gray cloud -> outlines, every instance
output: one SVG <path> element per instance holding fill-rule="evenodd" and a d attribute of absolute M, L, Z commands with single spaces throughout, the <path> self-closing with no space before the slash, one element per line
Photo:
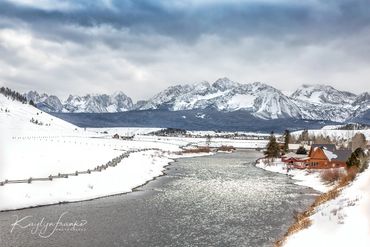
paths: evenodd
<path fill-rule="evenodd" d="M 269 0 L 259 1 L 248 0 L 242 1 L 195 1 L 191 0 L 173 1 L 140 0 L 110 1 L 62 1 L 57 5 L 50 0 L 36 1 L 32 5 L 22 0 L 10 0 L 0 2 L 0 80 L 20 90 L 36 89 L 65 96 L 69 93 L 106 92 L 121 90 L 136 99 L 146 98 L 171 84 L 204 80 L 211 81 L 224 76 L 242 82 L 263 81 L 285 90 L 291 90 L 303 83 L 329 83 L 341 89 L 357 92 L 370 91 L 369 75 L 370 53 L 370 6 L 367 1 L 331 0 L 327 1 L 311 0 L 300 2 L 290 0 L 274 1 Z"/>

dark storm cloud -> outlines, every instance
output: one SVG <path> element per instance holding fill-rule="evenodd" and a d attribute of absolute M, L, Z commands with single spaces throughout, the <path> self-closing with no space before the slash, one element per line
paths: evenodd
<path fill-rule="evenodd" d="M 95 0 L 2 0 L 0 4 L 0 82 L 7 82 L 9 86 L 22 91 L 34 89 L 65 96 L 70 93 L 83 94 L 88 92 L 105 93 L 121 90 L 136 99 L 146 98 L 172 84 L 207 80 L 211 81 L 225 76 L 240 82 L 263 81 L 283 90 L 293 90 L 303 83 L 328 83 L 340 89 L 358 92 L 370 90 L 370 70 L 370 1 L 326 0 L 179 0 Z"/>
<path fill-rule="evenodd" d="M 275 38 L 299 34 L 307 38 L 323 39 L 332 38 L 332 35 L 340 36 L 352 34 L 370 25 L 370 5 L 368 1 L 274 1 L 216 1 L 216 3 L 192 4 L 186 1 L 179 6 L 170 1 L 138 0 L 129 0 L 119 1 L 112 1 L 109 7 L 98 1 L 68 1 L 75 8 L 67 9 L 54 9 L 50 10 L 7 2 L 0 3 L 0 16 L 24 21 L 35 28 L 55 33 L 55 26 L 64 25 L 74 25 L 86 27 L 91 27 L 99 25 L 109 25 L 117 29 L 125 28 L 134 33 L 156 33 L 174 38 L 180 41 L 193 41 L 203 34 L 215 34 L 232 39 L 257 35 L 266 37 Z M 79 38 L 70 36 L 67 32 L 66 38 Z"/>

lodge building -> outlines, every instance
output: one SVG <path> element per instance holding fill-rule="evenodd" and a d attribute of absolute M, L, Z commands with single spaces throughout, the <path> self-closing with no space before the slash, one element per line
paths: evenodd
<path fill-rule="evenodd" d="M 304 169 L 324 169 L 345 167 L 347 161 L 351 154 L 351 150 L 347 149 L 336 149 L 336 146 L 333 144 L 312 144 L 308 155 L 294 155 L 290 152 L 282 157 L 282 161 L 287 164 L 287 166 L 291 168 Z"/>

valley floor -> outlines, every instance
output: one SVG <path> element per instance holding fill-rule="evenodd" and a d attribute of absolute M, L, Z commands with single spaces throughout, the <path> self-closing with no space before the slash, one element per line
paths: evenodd
<path fill-rule="evenodd" d="M 58 203 L 85 200 L 133 191 L 132 189 L 162 174 L 166 166 L 175 158 L 184 156 L 179 154 L 183 146 L 206 145 L 206 138 L 162 137 L 144 135 L 157 129 L 141 128 L 83 129 L 43 112 L 32 106 L 11 99 L 0 94 L 0 211 Z M 247 148 L 263 147 L 267 144 L 265 140 L 231 140 L 219 138 L 215 138 L 211 141 L 213 146 L 230 145 Z M 128 136 L 135 135 L 134 140 L 125 140 L 112 138 L 117 132 L 121 135 Z M 186 154 L 186 156 L 206 155 L 202 154 Z"/>

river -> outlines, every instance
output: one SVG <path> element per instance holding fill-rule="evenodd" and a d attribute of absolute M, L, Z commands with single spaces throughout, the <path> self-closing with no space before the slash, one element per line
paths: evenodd
<path fill-rule="evenodd" d="M 88 247 L 119 246 L 255 246 L 272 246 L 274 241 L 283 234 L 293 221 L 293 212 L 305 209 L 314 199 L 317 194 L 314 190 L 296 185 L 287 176 L 268 172 L 255 167 L 253 163 L 261 154 L 254 151 L 240 150 L 231 154 L 219 153 L 213 156 L 209 156 L 180 159 L 167 168 L 166 174 L 142 186 L 131 193 L 89 201 L 41 207 L 0 213 L 0 247 L 35 246 L 84 246 Z"/>

